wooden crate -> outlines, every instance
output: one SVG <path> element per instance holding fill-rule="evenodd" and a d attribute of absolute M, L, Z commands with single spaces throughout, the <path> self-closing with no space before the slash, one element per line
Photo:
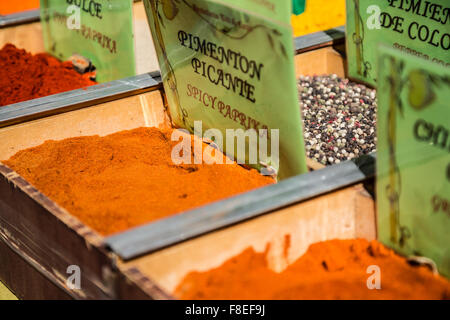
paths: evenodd
<path fill-rule="evenodd" d="M 169 298 L 174 285 L 189 271 L 204 263 L 204 268 L 219 264 L 246 247 L 254 245 L 258 251 L 268 242 L 272 242 L 272 247 L 276 248 L 285 234 L 291 234 L 293 241 L 292 260 L 301 255 L 310 243 L 331 238 L 347 238 L 362 237 L 370 239 L 375 238 L 374 201 L 360 185 L 352 187 L 251 220 L 240 225 L 216 232 L 126 263 L 113 253 L 105 249 L 103 238 L 43 195 L 14 172 L 0 165 L 0 237 L 24 262 L 22 268 L 0 264 L 0 278 L 10 285 L 20 298 L 55 298 L 55 290 L 35 291 L 25 284 L 33 284 L 44 276 L 55 287 L 62 291 L 61 296 L 68 295 L 74 298 Z M 163 109 L 161 91 L 148 93 L 0 129 L 0 158 L 5 159 L 22 149 L 38 145 L 48 139 L 61 139 L 76 136 L 97 134 L 104 135 L 121 130 L 144 126 L 169 126 Z M 69 290 L 65 283 L 68 265 L 79 265 L 82 270 L 82 290 Z M 218 247 L 211 247 L 211 242 L 228 249 L 215 257 L 213 252 L 221 252 Z M 39 275 L 28 272 L 17 272 L 31 267 L 38 271 Z M 191 251 L 192 259 L 187 259 L 182 253 Z"/>
<path fill-rule="evenodd" d="M 139 287 L 147 294 L 148 298 L 161 299 L 161 290 L 169 297 L 176 287 L 187 274 L 193 271 L 205 271 L 219 266 L 232 257 L 238 255 L 248 247 L 253 247 L 258 252 L 264 252 L 267 244 L 270 243 L 270 250 L 268 254 L 268 264 L 274 271 L 281 271 L 300 257 L 312 243 L 333 239 L 347 239 L 364 238 L 370 240 L 376 239 L 375 216 L 375 204 L 372 198 L 360 184 L 352 187 L 330 193 L 312 200 L 290 206 L 226 229 L 217 231 L 209 234 L 130 261 L 123 261 L 118 258 L 118 268 L 125 276 L 128 283 L 133 283 Z M 291 244 L 287 261 L 284 254 L 284 241 L 286 234 L 291 236 Z"/>
<path fill-rule="evenodd" d="M 205 270 L 221 263 L 249 246 L 254 246 L 259 252 L 268 242 L 272 242 L 274 265 L 282 266 L 278 254 L 281 239 L 287 234 L 291 235 L 293 246 L 289 259 L 290 263 L 300 256 L 312 242 L 334 238 L 350 238 L 361 237 L 372 239 L 376 237 L 373 199 L 366 193 L 361 185 L 354 186 L 305 202 L 294 204 L 244 223 L 215 232 L 131 261 L 123 261 L 105 246 L 105 239 L 42 194 L 17 174 L 0 164 L 0 241 L 2 245 L 0 257 L 7 257 L 11 263 L 0 263 L 0 278 L 21 298 L 55 298 L 66 297 L 82 299 L 139 298 L 169 299 L 174 287 L 187 272 L 194 270 Z M 163 91 L 159 89 L 111 101 L 68 111 L 64 109 L 61 113 L 5 127 L 0 129 L 0 159 L 7 159 L 20 150 L 39 145 L 50 139 L 59 140 L 65 138 L 98 134 L 103 135 L 144 126 L 170 127 L 164 106 Z M 296 74 L 310 74 L 333 73 L 344 76 L 344 58 L 331 46 L 296 55 Z M 81 266 L 82 290 L 71 290 L 66 286 L 67 268 L 71 265 Z M 311 162 L 311 166 L 320 169 L 321 165 Z M 35 290 L 38 286 L 46 290 Z"/>
<path fill-rule="evenodd" d="M 116 284 L 117 274 L 114 269 L 114 256 L 103 247 L 103 238 L 68 213 L 42 194 L 16 173 L 0 163 L 0 238 L 18 253 L 26 263 L 32 266 L 63 291 L 72 297 L 81 299 L 92 298 L 103 299 L 116 297 Z M 71 137 L 96 134 L 105 135 L 115 132 L 145 126 L 167 125 L 160 90 L 131 97 L 16 125 L 1 129 L 0 159 L 7 159 L 19 150 L 38 145 L 49 139 L 57 140 Z M 0 263 L 0 276 L 20 298 L 30 298 L 28 289 L 20 287 L 22 283 L 33 283 L 10 275 L 15 269 L 11 265 Z M 82 290 L 69 290 L 66 285 L 67 269 L 71 265 L 81 266 Z M 52 291 L 42 291 L 40 298 L 52 298 Z M 34 277 L 29 273 L 23 273 L 22 278 Z"/>

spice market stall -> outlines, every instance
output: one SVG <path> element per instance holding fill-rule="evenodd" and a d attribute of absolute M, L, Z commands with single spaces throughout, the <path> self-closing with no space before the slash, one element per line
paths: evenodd
<path fill-rule="evenodd" d="M 175 142 L 170 140 L 175 128 L 186 127 L 174 124 L 176 113 L 169 111 L 173 105 L 174 87 L 163 83 L 160 73 L 145 74 L 0 108 L 0 256 L 9 263 L 0 263 L 0 277 L 19 298 L 131 299 L 448 299 L 450 291 L 449 281 L 435 274 L 438 270 L 428 261 L 403 257 L 376 241 L 380 232 L 377 219 L 375 177 L 376 115 L 375 90 L 348 79 L 344 29 L 338 28 L 294 39 L 296 54 L 292 66 L 298 79 L 299 108 L 303 115 L 306 162 L 310 171 L 278 182 L 247 167 L 234 164 L 226 168 L 201 164 L 173 164 L 170 159 Z M 382 291 L 369 290 L 365 283 L 370 265 L 381 265 L 389 282 Z M 209 152 L 212 157 L 227 158 L 211 139 L 202 139 L 181 131 L 178 136 Z M 81 287 L 74 287 L 66 280 L 74 266 L 81 270 Z M 173 81 L 172 71 L 163 69 L 165 81 Z M 300 279 L 297 274 L 309 274 L 307 282 Z M 189 146 L 187 154 L 195 160 L 196 156 Z M 262 278 L 269 288 L 261 290 Z M 186 113 L 181 112 L 182 117 L 188 124 Z"/>
<path fill-rule="evenodd" d="M 359 180 L 354 181 L 356 186 L 322 196 L 309 201 L 279 203 L 280 207 L 289 206 L 279 211 L 250 221 L 238 226 L 219 231 L 161 251 L 140 258 L 122 261 L 119 256 L 104 249 L 108 240 L 67 214 L 59 213 L 59 219 L 65 221 L 63 228 L 79 241 L 82 248 L 88 243 L 90 250 L 80 249 L 89 253 L 90 258 L 83 258 L 78 254 L 74 257 L 69 256 L 63 265 L 80 260 L 93 261 L 92 254 L 102 257 L 96 259 L 101 267 L 95 267 L 96 271 L 90 271 L 88 276 L 93 278 L 82 281 L 97 283 L 91 288 L 77 298 L 98 297 L 121 297 L 160 298 L 173 296 L 176 287 L 191 270 L 198 270 L 197 265 L 204 264 L 200 269 L 205 271 L 219 265 L 252 245 L 261 251 L 270 242 L 275 261 L 283 260 L 282 253 L 286 235 L 296 245 L 295 249 L 289 249 L 291 257 L 288 261 L 294 261 L 304 253 L 309 244 L 329 239 L 343 238 L 347 239 L 358 238 L 375 239 L 375 228 L 374 201 L 359 183 L 367 179 L 361 174 Z M 20 150 L 37 145 L 48 139 L 59 140 L 73 136 L 99 134 L 103 136 L 110 133 L 140 126 L 167 126 L 161 91 L 156 84 L 154 91 L 66 113 L 3 128 L 3 138 L 8 137 L 12 144 L 6 144 L 2 154 L 5 159 Z M 198 253 L 203 255 L 197 259 L 184 259 L 185 264 L 174 269 L 161 267 L 169 265 L 171 260 L 180 261 L 179 254 L 193 251 L 185 248 L 201 248 L 203 243 L 210 244 L 212 239 L 219 244 L 223 241 L 230 243 L 232 239 L 245 239 L 244 234 L 252 235 L 248 241 L 239 241 L 228 251 L 208 262 L 212 258 L 210 245 Z M 47 276 L 58 284 L 58 273 L 64 274 L 64 267 L 57 273 L 53 264 Z M 43 202 L 42 195 L 36 198 L 44 208 L 53 208 L 49 212 L 60 212 L 53 204 Z M 264 207 L 250 210 L 253 215 L 272 211 L 272 207 Z M 267 230 L 267 226 L 278 226 L 263 238 L 259 232 Z M 73 127 L 73 133 L 67 130 L 67 123 L 84 124 Z M 266 198 L 263 194 L 248 203 L 258 202 Z M 246 202 L 239 196 L 233 201 L 238 204 Z M 310 238 L 300 241 L 294 240 L 299 237 L 304 238 L 308 233 Z M 102 290 L 94 289 L 99 283 L 103 283 Z M 73 249 L 58 248 L 69 254 Z M 19 189 L 29 187 L 25 185 L 15 191 L 25 196 Z M 332 176 L 327 181 L 339 180 L 336 176 Z M 38 255 L 32 259 L 38 261 L 43 258 Z M 108 289 L 119 286 L 119 292 Z M 58 238 L 45 243 L 58 243 Z M 292 230 L 292 225 L 297 225 L 300 229 Z M 174 243 L 183 240 L 175 236 Z M 240 212 L 245 218 L 247 209 Z M 156 243 L 154 239 L 143 243 Z M 42 220 L 42 216 L 37 216 L 33 219 Z M 302 190 L 299 185 L 292 190 Z M 215 210 L 203 210 L 211 212 L 213 217 Z M 92 268 L 83 264 L 83 269 Z M 38 196 L 34 190 L 30 195 Z M 211 231 L 207 228 L 199 233 Z M 298 177 L 298 183 L 305 179 Z M 59 283 L 59 290 L 65 287 Z M 14 176 L 8 175 L 8 181 Z M 282 265 L 283 261 L 274 262 Z M 316 177 L 313 181 L 321 181 Z M 329 226 L 333 230 L 326 231 Z M 354 201 L 347 200 L 354 197 Z M 110 245 L 114 247 L 114 240 Z M 23 139 L 26 134 L 29 138 Z M 223 204 L 216 205 L 221 208 Z M 116 280 L 118 284 L 112 285 Z"/>
<path fill-rule="evenodd" d="M 7 223 L 9 232 L 3 234 L 5 243 L 14 243 L 13 249 L 20 248 L 20 255 L 31 255 L 30 261 L 39 262 L 38 270 L 45 271 L 46 276 L 64 288 L 64 279 L 57 275 L 64 274 L 68 265 L 79 264 L 84 271 L 82 280 L 84 284 L 82 291 L 68 291 L 80 298 L 118 297 L 120 293 L 112 291 L 115 276 L 113 261 L 117 261 L 115 255 L 105 250 L 105 238 L 60 208 L 17 175 L 5 167 L 2 171 L 4 178 L 2 184 L 3 194 L 1 205 L 12 214 L 3 217 Z M 286 226 L 292 225 L 289 221 L 305 215 L 309 211 L 312 219 L 326 219 L 336 219 L 330 226 L 335 231 L 313 233 L 311 242 L 323 240 L 321 234 L 331 238 L 342 237 L 361 237 L 374 238 L 374 205 L 368 194 L 359 186 L 334 193 L 285 211 L 279 219 L 287 219 Z M 117 110 L 124 101 L 119 101 L 79 110 L 3 129 L 8 130 L 11 141 L 25 133 L 35 132 L 30 137 L 39 137 L 41 129 L 52 127 L 53 139 L 62 139 L 61 133 L 66 134 L 62 129 L 71 121 L 85 123 L 87 127 L 79 127 L 74 131 L 74 135 L 80 135 L 80 131 L 86 134 L 94 134 L 95 129 L 117 117 Z M 268 197 L 262 194 L 249 201 L 250 210 L 237 210 L 238 216 L 236 221 L 271 210 L 273 204 L 265 205 L 261 208 L 252 209 L 250 205 Z M 145 290 L 150 282 L 145 276 L 139 281 L 135 280 L 142 272 L 133 272 L 134 268 L 125 264 L 124 273 Z M 222 210 L 217 210 L 217 206 L 222 209 L 223 205 L 219 202 L 214 210 L 206 208 L 198 212 L 192 212 L 191 216 L 207 217 L 204 212 L 208 212 L 211 217 L 224 215 Z M 136 115 L 127 110 L 128 120 L 138 116 L 141 108 L 139 99 L 127 98 L 128 106 L 136 105 Z M 269 215 L 253 223 L 265 225 L 270 223 Z M 239 206 L 246 202 L 244 195 L 232 199 Z M 224 225 L 206 225 L 200 234 Z M 124 129 L 144 123 L 123 122 Z M 354 182 L 346 182 L 342 186 L 364 180 L 364 175 L 360 174 Z M 296 200 L 298 187 L 293 186 L 294 203 Z M 162 236 L 158 239 L 162 241 L 171 234 L 166 230 L 166 236 Z M 41 228 L 55 230 L 55 233 L 44 232 Z M 60 252 L 57 256 L 49 255 L 44 252 Z M 96 121 L 86 121 L 97 113 Z M 124 298 L 132 294 L 128 286 Z M 22 213 L 19 221 L 17 215 L 16 210 Z M 29 144 L 39 144 L 31 138 Z M 17 199 L 16 205 L 7 199 Z M 336 207 L 340 208 L 342 216 L 336 212 Z M 307 240 L 303 245 L 303 250 L 309 245 Z M 291 202 L 276 204 L 283 207 Z M 21 224 L 21 231 L 13 227 Z M 354 197 L 354 202 L 348 202 L 349 197 Z M 180 235 L 176 228 L 172 234 Z M 328 191 L 331 185 L 319 192 Z M 150 294 L 145 296 L 155 298 L 154 293 Z M 284 234 L 289 229 L 278 231 Z M 148 240 L 143 243 L 156 244 Z M 273 189 L 266 192 L 273 195 Z M 321 203 L 327 203 L 326 210 Z M 20 149 L 27 148 L 21 144 Z M 251 245 L 245 242 L 240 245 Z M 321 181 L 317 177 L 313 181 Z M 339 184 L 333 188 L 341 188 Z M 283 188 L 281 184 L 275 187 Z M 306 180 L 305 184 L 312 185 Z"/>
<path fill-rule="evenodd" d="M 130 79 L 126 82 L 111 83 L 110 87 L 100 88 L 93 87 L 85 91 L 75 92 L 71 95 L 64 94 L 60 99 L 48 104 L 43 103 L 35 107 L 21 109 L 24 114 L 9 117 L 3 124 L 5 127 L 0 132 L 2 139 L 8 139 L 7 143 L 2 144 L 2 159 L 7 159 L 18 151 L 37 146 L 50 139 L 57 140 L 79 136 L 88 136 L 96 134 L 103 136 L 122 130 L 127 130 L 139 127 L 156 126 L 168 127 L 168 119 L 165 113 L 163 96 L 158 78 L 153 79 L 149 76 L 141 76 L 134 79 Z M 103 237 L 66 213 L 64 214 L 55 205 L 39 196 L 32 200 L 38 193 L 26 191 L 30 188 L 23 185 L 24 191 L 13 189 L 24 197 L 32 197 L 27 202 L 33 203 L 38 202 L 36 209 L 29 209 L 29 225 L 26 230 L 37 227 L 33 221 L 41 221 L 40 213 L 33 213 L 38 207 L 50 209 L 52 220 L 62 229 L 56 235 L 45 234 L 46 237 L 56 237 L 51 240 L 34 239 L 34 245 L 28 244 L 27 248 L 36 248 L 28 253 L 34 258 L 28 261 L 40 261 L 44 267 L 37 268 L 47 270 L 45 274 L 59 284 L 60 289 L 65 287 L 57 275 L 65 273 L 65 269 L 55 270 L 55 264 L 64 266 L 73 260 L 96 261 L 97 266 L 83 266 L 89 270 L 87 277 L 92 277 L 85 283 L 93 283 L 92 288 L 85 289 L 78 297 L 114 297 L 118 294 L 109 290 L 112 285 L 105 284 L 103 272 L 109 269 L 113 275 L 113 255 L 104 249 L 105 244 Z M 48 257 L 41 257 L 42 253 L 49 251 L 37 248 L 60 242 L 58 250 L 66 255 L 65 262 L 61 261 L 57 263 Z M 65 235 L 65 239 L 74 238 L 66 244 L 74 247 L 75 243 L 82 248 L 89 242 L 90 250 L 80 249 L 74 257 L 74 251 L 59 241 L 61 231 L 64 235 L 67 231 L 71 236 Z M 13 181 L 18 184 L 21 179 L 12 174 L 6 174 L 9 170 L 4 173 L 8 185 Z M 346 191 L 350 194 L 359 194 L 361 189 L 357 188 Z M 373 225 L 369 227 L 369 239 L 374 237 Z M 95 288 L 94 283 L 104 283 L 100 288 Z M 27 297 L 30 292 L 23 291 L 22 297 Z M 320 52 L 319 59 L 328 59 Z M 89 255 L 85 258 L 79 252 L 84 252 Z M 21 223 L 17 222 L 9 222 L 13 226 Z M 107 97 L 101 96 L 107 92 L 111 95 Z M 8 197 L 4 197 L 4 204 L 8 202 Z M 137 84 L 141 84 L 141 89 L 136 89 Z M 111 99 L 116 99 L 110 102 L 103 102 Z M 34 235 L 44 233 L 36 231 Z M 13 242 L 9 237 L 7 243 Z M 129 96 L 120 99 L 121 95 Z M 23 207 L 15 210 L 23 211 Z M 59 108 L 53 107 L 59 103 Z M 82 109 L 66 112 L 78 108 Z M 31 121 L 23 122 L 31 119 L 37 119 Z M 11 203 L 6 206 L 11 207 Z M 151 91 L 146 93 L 140 92 Z"/>

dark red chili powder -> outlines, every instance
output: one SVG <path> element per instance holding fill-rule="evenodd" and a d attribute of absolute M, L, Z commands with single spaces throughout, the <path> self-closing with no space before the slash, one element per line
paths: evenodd
<path fill-rule="evenodd" d="M 55 58 L 45 53 L 33 55 L 10 44 L 6 44 L 0 51 L 0 107 L 11 104 L 33 99 L 97 84 L 89 79 L 89 74 L 81 75 L 74 70 L 71 62 L 61 62 Z"/>

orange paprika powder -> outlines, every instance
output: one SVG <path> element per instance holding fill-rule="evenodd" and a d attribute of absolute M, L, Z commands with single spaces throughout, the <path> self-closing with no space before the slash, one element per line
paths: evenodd
<path fill-rule="evenodd" d="M 333 240 L 314 244 L 310 246 L 306 253 L 281 273 L 277 273 L 269 269 L 266 258 L 269 246 L 264 253 L 257 253 L 251 248 L 225 262 L 222 266 L 203 273 L 193 272 L 187 275 L 174 292 L 175 297 L 186 299 L 226 299 L 237 300 L 268 299 L 272 300 L 283 299 L 305 300 L 310 299 L 442 299 L 450 299 L 450 282 L 444 278 L 434 274 L 425 266 L 413 267 L 405 259 L 376 241 L 358 240 Z M 372 285 L 376 285 L 376 281 L 368 278 L 375 275 L 374 269 L 367 269 L 371 266 L 376 266 L 380 272 L 380 289 L 373 288 L 369 290 L 368 281 Z"/>
<path fill-rule="evenodd" d="M 124 131 L 103 137 L 94 136 L 71 138 L 60 141 L 48 141 L 39 146 L 19 152 L 4 163 L 17 172 L 39 190 L 86 224 L 103 235 L 108 235 L 118 232 L 238 194 L 253 189 L 274 183 L 272 178 L 260 175 L 256 170 L 248 170 L 236 164 L 174 164 L 171 157 L 172 150 L 180 142 L 171 140 L 172 130 L 160 130 L 156 128 L 140 128 L 129 131 Z"/>
<path fill-rule="evenodd" d="M 49 55 L 44 53 L 33 55 L 23 50 L 17 48 L 11 44 L 6 44 L 0 51 L 0 107 L 7 105 L 37 98 L 97 84 L 89 79 L 90 74 L 82 75 L 74 70 L 72 62 L 61 62 L 55 58 Z"/>
<path fill-rule="evenodd" d="M 0 15 L 6 15 L 14 13 L 16 13 L 28 10 L 37 9 L 39 8 L 39 0 L 1 0 L 0 3 Z"/>

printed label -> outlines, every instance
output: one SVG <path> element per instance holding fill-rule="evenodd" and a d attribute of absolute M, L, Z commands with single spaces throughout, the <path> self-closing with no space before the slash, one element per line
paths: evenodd
<path fill-rule="evenodd" d="M 434 0 L 347 0 L 347 23 L 346 27 L 347 39 L 348 70 L 349 76 L 375 86 L 377 78 L 377 59 L 376 52 L 377 46 L 381 43 L 397 49 L 405 54 L 410 54 L 435 63 L 441 66 L 450 66 L 450 9 L 448 1 Z"/>
<path fill-rule="evenodd" d="M 202 121 L 203 131 L 219 129 L 225 138 L 227 129 L 253 130 L 258 134 L 259 140 L 257 147 L 274 151 L 274 144 L 279 143 L 279 153 L 275 149 L 276 159 L 270 153 L 260 152 L 257 164 L 249 162 L 249 152 L 240 158 L 235 151 L 226 146 L 235 144 L 223 141 L 221 149 L 241 163 L 245 163 L 260 169 L 265 165 L 275 169 L 280 179 L 307 172 L 294 64 L 292 33 L 290 21 L 292 7 L 291 2 L 270 0 L 244 0 L 216 1 L 200 0 L 162 1 L 144 0 L 156 47 L 172 119 L 177 126 L 188 129 L 194 134 L 194 121 Z M 246 141 L 252 140 L 249 132 Z"/>
<path fill-rule="evenodd" d="M 132 18 L 132 0 L 41 0 L 41 17 L 45 47 L 47 52 L 62 60 L 68 60 L 72 55 L 77 54 L 90 59 L 96 70 L 98 82 L 105 82 L 119 79 L 135 75 L 135 60 Z"/>
<path fill-rule="evenodd" d="M 444 275 L 450 276 L 450 114 L 450 69 L 403 53 L 390 48 L 382 48 L 379 62 L 378 99 L 378 126 L 377 171 L 378 231 L 380 240 L 405 255 L 424 256 L 433 260 Z"/>

